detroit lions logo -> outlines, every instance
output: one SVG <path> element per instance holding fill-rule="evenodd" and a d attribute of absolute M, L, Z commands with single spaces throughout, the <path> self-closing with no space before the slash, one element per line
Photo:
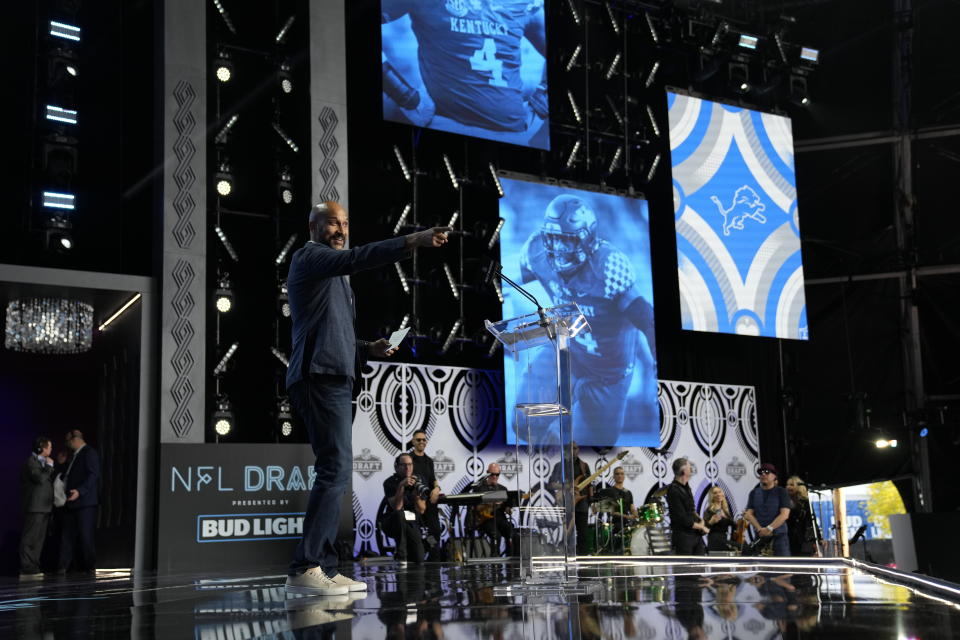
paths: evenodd
<path fill-rule="evenodd" d="M 744 185 L 736 190 L 731 206 L 725 210 L 720 200 L 711 194 L 710 199 L 717 207 L 723 218 L 723 235 L 728 236 L 731 229 L 744 230 L 744 219 L 751 218 L 762 224 L 766 222 L 766 218 L 762 213 L 765 209 L 765 205 L 760 201 L 760 197 L 751 187 Z"/>

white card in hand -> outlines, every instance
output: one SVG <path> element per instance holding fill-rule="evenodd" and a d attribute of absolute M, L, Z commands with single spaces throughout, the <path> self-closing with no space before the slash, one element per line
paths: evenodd
<path fill-rule="evenodd" d="M 409 331 L 411 329 L 408 327 L 403 329 L 396 331 L 392 333 L 388 340 L 388 341 L 392 348 L 397 348 Z"/>

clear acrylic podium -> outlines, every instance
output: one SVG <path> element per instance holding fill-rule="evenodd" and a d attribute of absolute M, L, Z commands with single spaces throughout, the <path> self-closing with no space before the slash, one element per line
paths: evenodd
<path fill-rule="evenodd" d="M 511 403 L 508 389 L 508 406 L 512 403 L 517 460 L 524 463 L 523 471 L 518 474 L 519 513 L 521 530 L 519 555 L 522 582 L 529 585 L 550 585 L 565 584 L 575 579 L 575 568 L 572 564 L 576 555 L 574 524 L 575 493 L 572 460 L 573 408 L 571 393 L 569 342 L 583 331 L 589 331 L 589 325 L 577 305 L 572 303 L 493 323 L 486 321 L 486 326 L 512 357 L 515 372 Z"/>

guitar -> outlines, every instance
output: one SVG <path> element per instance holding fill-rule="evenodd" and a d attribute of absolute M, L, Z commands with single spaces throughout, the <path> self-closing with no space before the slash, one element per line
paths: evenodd
<path fill-rule="evenodd" d="M 495 512 L 501 503 L 488 503 L 486 504 L 481 504 L 474 507 L 477 525 L 481 524 L 486 521 L 495 517 Z M 527 500 L 531 497 L 531 493 L 526 493 L 519 496 L 520 500 Z M 512 511 L 512 506 L 506 508 L 506 513 L 508 514 Z"/>
<path fill-rule="evenodd" d="M 629 451 L 624 449 L 611 460 L 605 464 L 592 474 L 586 477 L 579 475 L 574 479 L 574 503 L 575 505 L 588 496 L 582 493 L 583 489 L 590 485 L 594 480 L 605 472 L 615 464 L 620 461 L 628 455 Z M 560 491 L 556 491 L 556 500 L 560 501 Z"/>

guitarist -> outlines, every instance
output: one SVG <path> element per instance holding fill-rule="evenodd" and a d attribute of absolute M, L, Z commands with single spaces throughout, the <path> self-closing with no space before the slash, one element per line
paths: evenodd
<path fill-rule="evenodd" d="M 474 522 L 477 530 L 491 538 L 495 550 L 499 551 L 501 537 L 504 541 L 504 554 L 509 557 L 512 551 L 511 546 L 513 530 L 513 525 L 510 516 L 510 501 L 483 504 L 474 507 Z M 499 490 L 507 491 L 506 487 L 498 483 L 501 471 L 499 464 L 493 462 L 488 466 L 486 475 L 474 489 L 474 493 L 484 493 Z"/>
<path fill-rule="evenodd" d="M 570 478 L 574 478 L 574 487 L 590 474 L 589 466 L 579 459 L 579 445 L 575 442 L 571 442 L 572 460 L 568 459 L 566 471 L 563 469 L 560 462 L 555 465 L 550 476 L 548 486 L 551 490 L 558 491 L 563 488 L 565 478 L 569 486 Z M 593 494 L 593 486 L 587 486 L 581 491 L 574 491 L 575 495 L 575 513 L 576 549 L 577 555 L 586 555 L 587 551 L 586 547 L 590 498 Z"/>

